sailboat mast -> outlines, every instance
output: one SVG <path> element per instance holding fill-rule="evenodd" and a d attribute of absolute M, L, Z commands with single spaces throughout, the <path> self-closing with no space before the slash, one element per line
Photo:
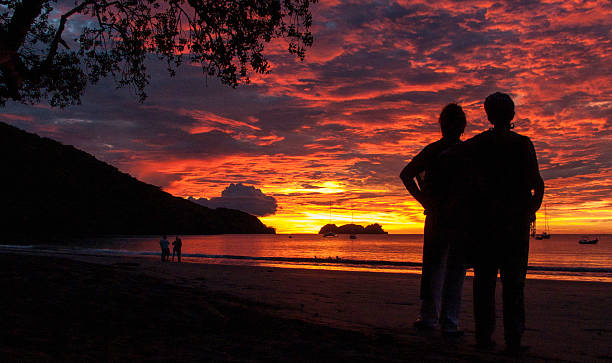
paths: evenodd
<path fill-rule="evenodd" d="M 549 229 L 547 213 L 547 206 L 546 203 L 544 207 L 545 223 L 545 230 L 547 234 L 549 233 Z"/>

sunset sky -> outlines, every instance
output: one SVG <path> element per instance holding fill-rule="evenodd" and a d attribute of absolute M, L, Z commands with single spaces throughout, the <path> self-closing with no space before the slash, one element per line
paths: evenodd
<path fill-rule="evenodd" d="M 129 90 L 116 90 L 110 79 L 87 89 L 82 105 L 60 110 L 43 105 L 27 106 L 10 103 L 0 110 L 0 120 L 82 149 L 132 175 L 179 197 L 216 198 L 233 182 L 255 187 L 277 201 L 277 213 L 260 218 L 281 233 L 313 233 L 330 220 L 337 224 L 351 223 L 351 210 L 356 224 L 380 223 L 390 233 L 421 233 L 424 219 L 421 207 L 408 195 L 398 176 L 404 165 L 424 146 L 440 137 L 437 118 L 442 107 L 452 101 L 463 106 L 468 118 L 465 139 L 489 128 L 483 109 L 484 97 L 498 90 L 512 95 L 516 104 L 515 131 L 529 136 L 534 142 L 546 188 L 545 197 L 552 233 L 612 233 L 612 1 L 433 1 L 359 1 L 321 0 L 313 9 L 315 42 L 302 63 L 287 53 L 285 42 L 276 42 L 266 47 L 272 61 L 272 74 L 253 76 L 251 85 L 233 89 L 220 85 L 215 78 L 204 79 L 198 66 L 184 66 L 174 79 L 167 76 L 164 64 L 152 63 L 149 97 L 142 105 Z M 538 213 L 541 226 L 544 213 Z"/>

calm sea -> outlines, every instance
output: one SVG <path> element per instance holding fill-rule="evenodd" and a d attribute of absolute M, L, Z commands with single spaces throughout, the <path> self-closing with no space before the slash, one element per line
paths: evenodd
<path fill-rule="evenodd" d="M 354 240 L 345 235 L 328 238 L 311 234 L 275 235 L 224 235 L 202 236 L 181 236 L 183 243 L 183 258 L 185 262 L 204 263 L 238 264 L 321 269 L 402 273 L 418 273 L 420 269 L 423 235 L 400 234 L 380 235 L 359 235 Z M 555 235 L 549 240 L 530 240 L 530 250 L 528 278 L 567 280 L 579 280 L 612 282 L 612 235 L 599 235 L 599 243 L 594 245 L 582 245 L 578 243 L 581 235 Z M 159 236 L 142 237 L 121 237 L 86 240 L 82 248 L 64 248 L 72 253 L 80 253 L 144 255 L 159 255 Z M 51 248 L 42 246 L 33 246 L 30 248 Z M 174 236 L 167 237 L 172 242 Z"/>

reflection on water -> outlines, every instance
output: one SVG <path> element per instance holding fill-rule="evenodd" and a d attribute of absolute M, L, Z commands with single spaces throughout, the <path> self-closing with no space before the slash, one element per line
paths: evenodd
<path fill-rule="evenodd" d="M 183 243 L 183 254 L 186 262 L 196 262 L 255 265 L 298 268 L 401 273 L 418 273 L 421 260 L 423 235 L 359 235 L 357 239 L 352 240 L 346 235 L 330 238 L 309 234 L 293 234 L 290 239 L 288 235 L 225 235 L 203 236 L 181 236 Z M 595 245 L 578 245 L 579 235 L 555 235 L 549 240 L 531 240 L 529 264 L 532 268 L 529 272 L 529 278 L 573 280 L 605 281 L 612 282 L 612 235 L 599 235 L 600 241 Z M 84 247 L 97 250 L 104 249 L 127 253 L 159 253 L 159 235 L 146 237 L 123 237 L 86 240 Z M 231 258 L 210 258 L 216 256 L 243 256 L 243 259 Z M 251 258 L 273 258 L 268 262 Z M 169 241 L 173 240 L 175 236 L 168 236 Z"/>
<path fill-rule="evenodd" d="M 267 257 L 312 258 L 334 258 L 338 257 L 346 259 L 361 260 L 412 261 L 421 261 L 422 235 L 361 235 L 354 241 L 343 235 L 333 238 L 324 238 L 320 235 L 302 234 L 289 237 L 286 235 L 228 235 L 206 236 L 183 236 L 183 253 L 191 253 Z M 152 238 L 137 238 L 124 241 L 122 247 L 127 250 L 152 251 L 158 251 L 158 237 Z"/>

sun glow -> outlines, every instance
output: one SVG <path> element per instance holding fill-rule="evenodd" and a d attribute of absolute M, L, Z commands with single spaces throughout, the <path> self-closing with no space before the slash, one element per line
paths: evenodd
<path fill-rule="evenodd" d="M 251 74 L 251 85 L 231 90 L 210 78 L 203 82 L 201 69 L 193 67 L 180 68 L 175 78 L 164 78 L 166 65 L 152 64 L 150 97 L 143 105 L 134 102 L 129 92 L 113 91 L 102 85 L 89 88 L 81 106 L 59 110 L 40 105 L 30 106 L 7 105 L 0 115 L 2 121 L 79 148 L 128 173 L 179 197 L 211 198 L 220 196 L 231 182 L 255 187 L 278 202 L 277 212 L 260 219 L 280 233 L 316 233 L 325 223 L 379 223 L 390 233 L 422 233 L 424 209 L 408 194 L 398 177 L 402 168 L 426 145 L 440 138 L 438 116 L 445 103 L 459 102 L 468 118 L 464 139 L 490 128 L 483 107 L 484 98 L 495 90 L 510 93 L 516 103 L 515 131 L 532 138 L 546 185 L 545 201 L 551 233 L 612 233 L 612 142 L 610 118 L 612 114 L 612 43 L 609 36 L 612 25 L 612 8 L 605 2 L 592 1 L 498 2 L 428 2 L 407 0 L 384 2 L 356 1 L 320 1 L 313 9 L 313 44 L 302 63 L 287 53 L 285 42 L 271 42 L 265 46 L 271 67 L 270 74 Z M 538 227 L 543 226 L 544 210 L 538 212 Z"/>
<path fill-rule="evenodd" d="M 332 181 L 327 181 L 322 183 L 313 183 L 308 187 L 304 187 L 294 186 L 296 187 L 282 188 L 275 191 L 283 194 L 298 193 L 313 193 L 328 194 L 341 193 L 345 191 L 341 183 Z"/>

